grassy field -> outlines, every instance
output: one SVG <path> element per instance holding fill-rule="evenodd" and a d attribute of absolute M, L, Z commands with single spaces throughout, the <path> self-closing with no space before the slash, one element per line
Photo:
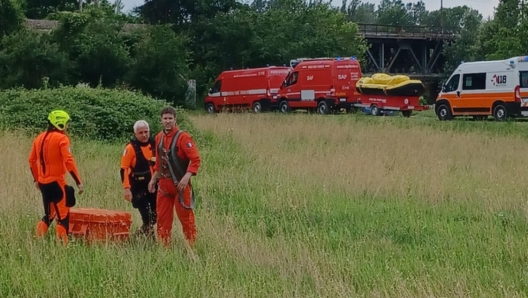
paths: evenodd
<path fill-rule="evenodd" d="M 175 221 L 174 246 L 168 250 L 156 245 L 134 242 L 125 245 L 87 246 L 74 242 L 66 249 L 54 244 L 52 228 L 48 241 L 36 241 L 32 236 L 35 223 L 43 215 L 39 193 L 34 189 L 27 164 L 30 140 L 6 132 L 0 133 L 2 155 L 0 225 L 0 297 L 386 297 L 523 297 L 528 295 L 527 214 L 528 159 L 523 156 L 528 144 L 528 123 L 505 123 L 460 121 L 438 122 L 427 112 L 410 118 L 351 115 L 306 115 L 240 114 L 194 115 L 190 118 L 201 133 L 195 137 L 203 158 L 200 174 L 193 180 L 198 194 L 197 215 L 199 238 L 194 255 L 184 249 L 179 223 Z M 133 212 L 133 231 L 139 226 L 139 215 L 122 197 L 118 167 L 123 145 L 107 145 L 74 140 L 73 149 L 86 184 L 86 193 L 78 197 L 78 206 L 98 207 Z"/>

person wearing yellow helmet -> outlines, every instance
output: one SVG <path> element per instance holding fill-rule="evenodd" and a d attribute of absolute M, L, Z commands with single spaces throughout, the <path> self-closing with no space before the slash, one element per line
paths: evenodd
<path fill-rule="evenodd" d="M 67 122 L 71 119 L 68 113 L 62 110 L 55 110 L 50 112 L 47 119 L 52 126 L 60 131 L 62 131 L 66 130 L 66 126 Z"/>
<path fill-rule="evenodd" d="M 36 237 L 43 237 L 47 232 L 50 225 L 55 218 L 57 218 L 57 227 L 56 232 L 58 240 L 62 240 L 65 245 L 68 243 L 67 237 L 69 233 L 69 209 L 75 205 L 75 196 L 73 187 L 66 184 L 66 170 L 70 173 L 74 180 L 78 188 L 79 194 L 84 193 L 84 187 L 81 181 L 78 169 L 75 161 L 71 152 L 69 137 L 65 134 L 68 122 L 71 119 L 68 113 L 62 110 L 52 110 L 48 116 L 48 126 L 47 130 L 41 133 L 34 139 L 28 161 L 36 188 L 41 192 L 45 214 L 41 220 L 36 224 Z"/>

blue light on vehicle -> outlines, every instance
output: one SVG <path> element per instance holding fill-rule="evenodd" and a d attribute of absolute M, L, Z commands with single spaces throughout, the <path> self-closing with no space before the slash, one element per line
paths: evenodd
<path fill-rule="evenodd" d="M 338 55 L 337 60 L 340 61 L 341 59 L 340 55 L 339 57 Z"/>
<path fill-rule="evenodd" d="M 352 56 L 352 58 L 351 56 L 352 60 L 357 60 L 356 56 Z"/>

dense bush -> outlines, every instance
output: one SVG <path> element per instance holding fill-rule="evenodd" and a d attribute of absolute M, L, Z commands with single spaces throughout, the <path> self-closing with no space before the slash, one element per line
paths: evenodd
<path fill-rule="evenodd" d="M 132 136 L 134 122 L 140 119 L 146 120 L 150 125 L 152 134 L 157 133 L 161 128 L 160 117 L 159 113 L 163 107 L 167 105 L 166 101 L 156 100 L 134 92 L 105 89 L 94 89 L 86 87 L 64 87 L 55 89 L 35 90 L 8 90 L 0 92 L 0 121 L 1 125 L 8 128 L 23 129 L 34 135 L 47 127 L 47 114 L 54 109 L 63 109 L 69 113 L 72 119 L 69 125 L 69 135 L 107 141 L 126 140 Z M 183 110 L 177 107 L 177 123 L 182 129 L 193 130 Z"/>

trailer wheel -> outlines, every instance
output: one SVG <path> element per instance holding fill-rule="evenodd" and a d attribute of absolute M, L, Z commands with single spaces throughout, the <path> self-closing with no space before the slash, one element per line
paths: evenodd
<path fill-rule="evenodd" d="M 211 114 L 215 112 L 214 105 L 212 103 L 208 103 L 206 106 L 206 111 Z"/>
<path fill-rule="evenodd" d="M 253 105 L 253 111 L 256 113 L 261 113 L 262 111 L 262 107 L 261 103 L 257 101 L 258 102 L 254 102 Z"/>
<path fill-rule="evenodd" d="M 290 110 L 290 108 L 286 100 L 284 100 L 279 104 L 279 108 L 280 112 L 284 113 L 288 113 Z"/>
<path fill-rule="evenodd" d="M 317 113 L 320 114 L 328 114 L 329 112 L 328 104 L 323 100 L 319 102 L 317 109 Z"/>
<path fill-rule="evenodd" d="M 380 114 L 380 113 L 379 109 L 377 105 L 372 105 L 371 108 L 371 115 L 375 116 L 379 116 Z"/>
<path fill-rule="evenodd" d="M 406 111 L 401 111 L 403 116 L 407 118 L 409 118 L 412 114 L 412 110 L 404 110 Z"/>

